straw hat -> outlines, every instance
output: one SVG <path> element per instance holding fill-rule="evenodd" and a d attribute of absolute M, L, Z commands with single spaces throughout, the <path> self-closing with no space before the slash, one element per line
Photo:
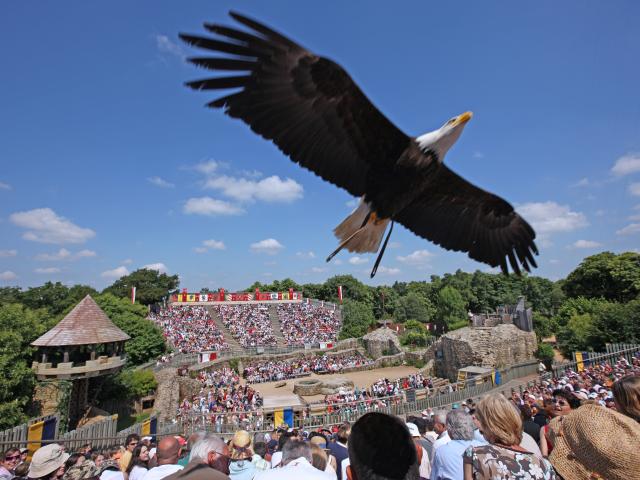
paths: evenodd
<path fill-rule="evenodd" d="M 627 480 L 640 471 L 640 454 L 638 448 L 640 444 L 640 425 L 632 419 L 614 411 L 595 404 L 587 404 L 562 417 L 555 418 L 550 425 L 550 435 L 554 448 L 549 458 L 553 466 L 565 480 L 591 480 L 599 478 L 610 480 Z"/>
<path fill-rule="evenodd" d="M 251 440 L 252 440 L 251 436 L 247 431 L 243 430 L 239 430 L 235 432 L 235 433 L 231 441 L 232 453 L 232 458 L 247 458 L 251 456 Z"/>
<path fill-rule="evenodd" d="M 39 478 L 50 474 L 62 466 L 63 466 L 70 455 L 64 451 L 61 445 L 57 444 L 49 444 L 36 450 L 33 455 L 28 474 L 28 478 Z"/>

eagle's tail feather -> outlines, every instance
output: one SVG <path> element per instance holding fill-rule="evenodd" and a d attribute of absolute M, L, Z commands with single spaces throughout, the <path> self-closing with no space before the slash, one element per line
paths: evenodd
<path fill-rule="evenodd" d="M 363 253 L 368 252 L 375 253 L 379 248 L 389 220 L 378 218 L 366 202 L 361 201 L 360 205 L 340 224 L 334 229 L 334 233 L 340 241 L 338 248 L 327 258 L 327 261 L 331 260 L 338 252 L 344 248 L 351 252 Z"/>

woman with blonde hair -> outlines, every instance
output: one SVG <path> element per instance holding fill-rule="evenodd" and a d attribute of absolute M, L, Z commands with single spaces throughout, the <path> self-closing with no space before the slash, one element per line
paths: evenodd
<path fill-rule="evenodd" d="M 489 444 L 485 445 L 468 447 L 463 455 L 464 475 L 464 480 L 477 480 L 499 478 L 506 480 L 526 477 L 536 479 L 555 480 L 556 476 L 549 461 L 520 447 L 523 429 L 521 417 L 514 404 L 499 394 L 492 394 L 483 398 L 476 407 L 475 416 L 479 423 L 482 434 Z"/>
<path fill-rule="evenodd" d="M 613 384 L 612 389 L 616 410 L 621 413 L 631 418 L 637 422 L 640 422 L 640 376 L 629 375 L 619 379 Z"/>

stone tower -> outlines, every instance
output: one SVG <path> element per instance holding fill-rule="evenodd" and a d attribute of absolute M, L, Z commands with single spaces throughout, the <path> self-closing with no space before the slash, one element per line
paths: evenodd
<path fill-rule="evenodd" d="M 125 364 L 124 345 L 130 337 L 114 324 L 88 294 L 84 299 L 75 306 L 57 325 L 30 344 L 38 348 L 37 357 L 32 366 L 38 381 L 37 397 L 43 404 L 44 410 L 41 414 L 49 414 L 59 410 L 60 395 L 58 385 L 61 380 L 71 381 L 72 387 L 68 404 L 69 428 L 74 427 L 87 406 L 88 388 L 89 378 L 119 372 Z"/>

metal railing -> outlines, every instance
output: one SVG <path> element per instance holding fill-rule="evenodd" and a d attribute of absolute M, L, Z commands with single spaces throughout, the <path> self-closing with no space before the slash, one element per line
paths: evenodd
<path fill-rule="evenodd" d="M 588 358 L 580 362 L 576 361 L 572 361 L 552 365 L 553 377 L 562 377 L 568 372 L 573 372 L 577 371 L 579 362 L 584 366 L 589 366 L 606 362 L 617 361 L 622 357 L 631 362 L 633 357 L 640 353 L 640 345 L 624 344 L 611 344 L 611 348 L 607 345 L 608 352 L 599 354 L 597 353 L 590 354 Z M 613 350 L 617 346 L 623 347 L 618 350 Z"/>

